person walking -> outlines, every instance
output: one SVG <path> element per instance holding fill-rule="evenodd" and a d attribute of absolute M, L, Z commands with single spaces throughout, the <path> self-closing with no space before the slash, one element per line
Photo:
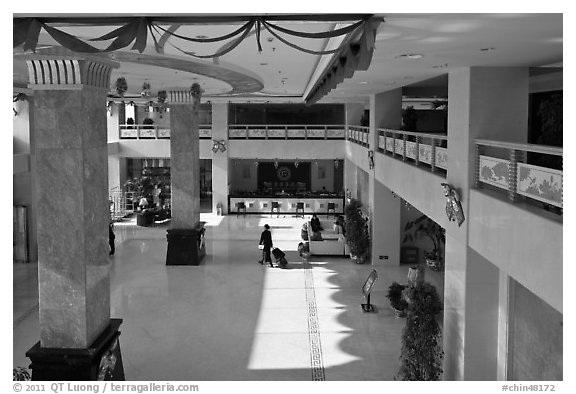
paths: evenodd
<path fill-rule="evenodd" d="M 115 251 L 115 235 L 113 229 L 113 223 L 109 223 L 109 241 L 110 251 L 109 253 L 111 256 L 114 255 Z"/>
<path fill-rule="evenodd" d="M 264 230 L 261 234 L 259 244 L 263 246 L 263 251 L 262 260 L 259 261 L 260 265 L 267 261 L 272 268 L 273 266 L 271 256 L 271 251 L 273 244 L 269 224 L 264 224 Z"/>

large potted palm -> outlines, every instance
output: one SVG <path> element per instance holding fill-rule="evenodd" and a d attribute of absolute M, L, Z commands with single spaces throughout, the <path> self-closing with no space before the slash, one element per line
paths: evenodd
<path fill-rule="evenodd" d="M 349 247 L 351 259 L 358 264 L 363 263 L 366 258 L 370 244 L 369 233 L 366 219 L 362 213 L 361 209 L 362 205 L 360 201 L 356 199 L 350 199 L 349 203 L 345 207 L 345 236 L 346 242 Z"/>
<path fill-rule="evenodd" d="M 412 242 L 416 239 L 423 238 L 427 238 L 431 240 L 434 248 L 424 251 L 424 257 L 428 267 L 433 270 L 442 270 L 444 261 L 442 253 L 442 247 L 445 243 L 445 230 L 441 226 L 425 215 L 423 215 L 414 220 L 407 222 L 404 229 L 405 235 L 402 243 Z"/>

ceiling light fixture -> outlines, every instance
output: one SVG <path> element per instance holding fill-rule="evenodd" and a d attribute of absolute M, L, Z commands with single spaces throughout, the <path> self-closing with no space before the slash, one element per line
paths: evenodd
<path fill-rule="evenodd" d="M 484 52 L 492 51 L 496 49 L 493 47 L 487 47 L 485 48 L 481 48 L 480 50 Z"/>
<path fill-rule="evenodd" d="M 409 54 L 403 54 L 395 57 L 398 58 L 402 58 L 415 59 L 419 59 L 423 57 L 425 55 L 420 54 L 413 53 Z"/>

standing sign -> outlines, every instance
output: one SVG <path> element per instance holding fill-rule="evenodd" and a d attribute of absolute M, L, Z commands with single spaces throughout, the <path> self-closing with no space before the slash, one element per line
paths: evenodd
<path fill-rule="evenodd" d="M 368 277 L 362 288 L 362 291 L 366 299 L 366 303 L 361 305 L 364 312 L 374 312 L 376 311 L 374 306 L 370 304 L 370 293 L 371 289 L 378 278 L 378 274 L 377 274 L 376 270 L 372 270 L 371 274 Z"/>

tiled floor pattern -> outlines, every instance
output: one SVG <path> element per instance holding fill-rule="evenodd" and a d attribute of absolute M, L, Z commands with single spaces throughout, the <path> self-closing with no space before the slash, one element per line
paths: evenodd
<path fill-rule="evenodd" d="M 127 380 L 213 380 L 217 381 L 314 380 L 392 380 L 397 368 L 403 319 L 395 318 L 384 295 L 391 281 L 405 282 L 408 266 L 377 266 L 353 264 L 348 258 L 331 256 L 312 256 L 306 265 L 296 252 L 303 218 L 258 216 L 249 215 L 242 217 L 201 214 L 201 220 L 206 222 L 207 255 L 200 266 L 165 266 L 167 225 L 145 228 L 135 226 L 133 220 L 115 224 L 117 248 L 111 267 L 111 317 L 123 319 L 120 342 Z M 14 365 L 28 366 L 29 360 L 23 355 L 39 338 L 36 265 L 14 264 Z M 259 265 L 258 239 L 264 223 L 270 224 L 275 245 L 285 251 L 289 266 L 284 270 Z M 373 268 L 377 270 L 379 278 L 373 288 L 371 301 L 378 309 L 378 313 L 364 313 L 359 305 L 364 302 L 360 289 Z M 426 271 L 427 279 L 443 290 L 441 273 Z"/>

